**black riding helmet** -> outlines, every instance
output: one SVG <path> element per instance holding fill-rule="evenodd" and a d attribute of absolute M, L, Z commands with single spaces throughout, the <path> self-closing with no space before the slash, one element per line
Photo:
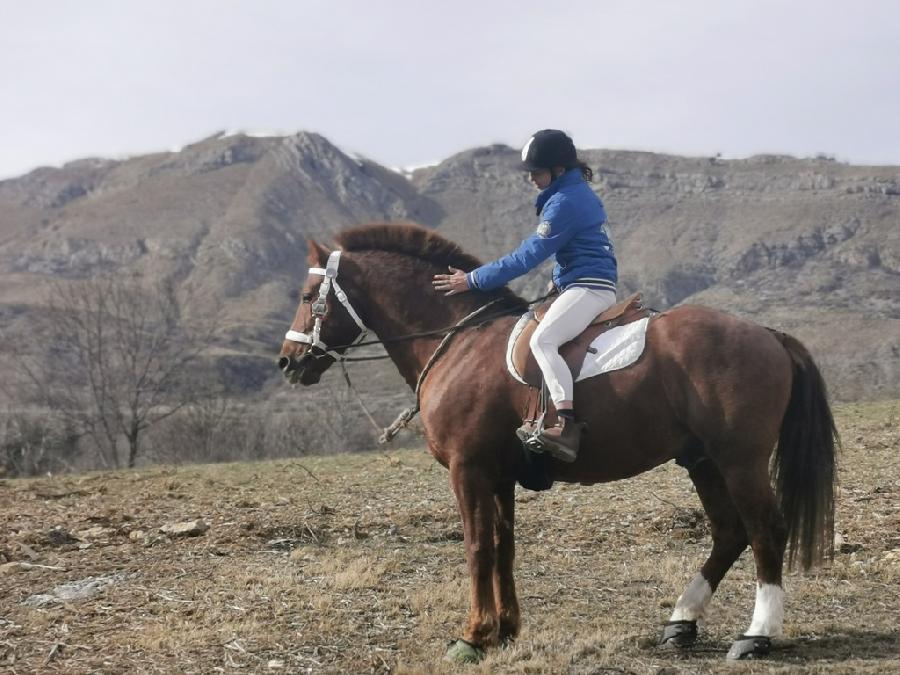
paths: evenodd
<path fill-rule="evenodd" d="M 529 171 L 534 171 L 544 169 L 549 170 L 558 166 L 568 169 L 576 167 L 580 165 L 573 140 L 561 130 L 551 129 L 545 129 L 536 132 L 528 141 L 522 149 L 522 169 Z"/>

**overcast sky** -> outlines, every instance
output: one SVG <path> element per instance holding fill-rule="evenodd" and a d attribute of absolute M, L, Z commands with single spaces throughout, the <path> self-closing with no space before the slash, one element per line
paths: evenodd
<path fill-rule="evenodd" d="M 120 157 L 174 148 L 224 130 L 268 131 L 283 134 L 304 130 L 319 132 L 344 149 L 397 168 L 435 162 L 470 147 L 497 142 L 519 147 L 537 128 L 556 127 L 570 131 L 579 147 L 634 149 L 738 158 L 765 152 L 810 156 L 823 152 L 852 163 L 900 164 L 900 2 L 893 0 L 561 0 L 557 1 L 297 0 L 0 0 L 0 178 L 86 156 Z"/>

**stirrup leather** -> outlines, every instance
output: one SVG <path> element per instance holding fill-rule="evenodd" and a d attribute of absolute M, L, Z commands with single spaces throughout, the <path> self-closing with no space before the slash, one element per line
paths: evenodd
<path fill-rule="evenodd" d="M 549 391 L 542 377 L 541 382 L 541 389 L 534 418 L 528 419 L 528 413 L 526 409 L 522 425 L 517 430 L 517 435 L 525 449 L 531 452 L 541 454 L 547 451 L 540 436 L 546 428 L 545 421 L 547 419 L 549 403 Z"/>

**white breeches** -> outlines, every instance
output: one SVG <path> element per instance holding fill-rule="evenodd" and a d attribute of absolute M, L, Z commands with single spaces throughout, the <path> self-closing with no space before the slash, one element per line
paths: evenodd
<path fill-rule="evenodd" d="M 542 372 L 553 402 L 558 405 L 561 401 L 572 401 L 574 384 L 569 367 L 559 353 L 559 347 L 578 336 L 599 314 L 615 304 L 616 297 L 613 291 L 577 287 L 567 289 L 554 301 L 530 339 L 530 347 Z"/>

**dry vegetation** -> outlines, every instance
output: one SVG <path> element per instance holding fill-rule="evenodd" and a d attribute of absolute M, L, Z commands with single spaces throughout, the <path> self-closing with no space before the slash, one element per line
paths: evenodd
<path fill-rule="evenodd" d="M 179 467 L 0 482 L 0 671 L 14 673 L 386 672 L 452 672 L 465 669 L 441 662 L 445 640 L 459 634 L 469 602 L 460 527 L 445 471 L 423 451 L 404 451 L 240 464 Z M 837 411 L 844 442 L 838 510 L 839 547 L 833 565 L 813 576 L 789 575 L 786 637 L 768 661 L 729 666 L 722 660 L 731 638 L 749 623 L 754 595 L 753 559 L 745 553 L 716 595 L 701 643 L 688 655 L 660 651 L 652 644 L 674 601 L 709 549 L 705 523 L 684 471 L 672 463 L 631 481 L 585 488 L 560 484 L 548 493 L 518 492 L 518 586 L 524 617 L 523 634 L 513 646 L 495 650 L 470 672 L 672 673 L 717 672 L 900 673 L 900 403 L 843 406 Z M 94 596 L 38 606 L 33 596 L 92 576 Z M 200 518 L 210 527 L 197 537 L 177 537 L 159 533 L 161 525 Z"/>

